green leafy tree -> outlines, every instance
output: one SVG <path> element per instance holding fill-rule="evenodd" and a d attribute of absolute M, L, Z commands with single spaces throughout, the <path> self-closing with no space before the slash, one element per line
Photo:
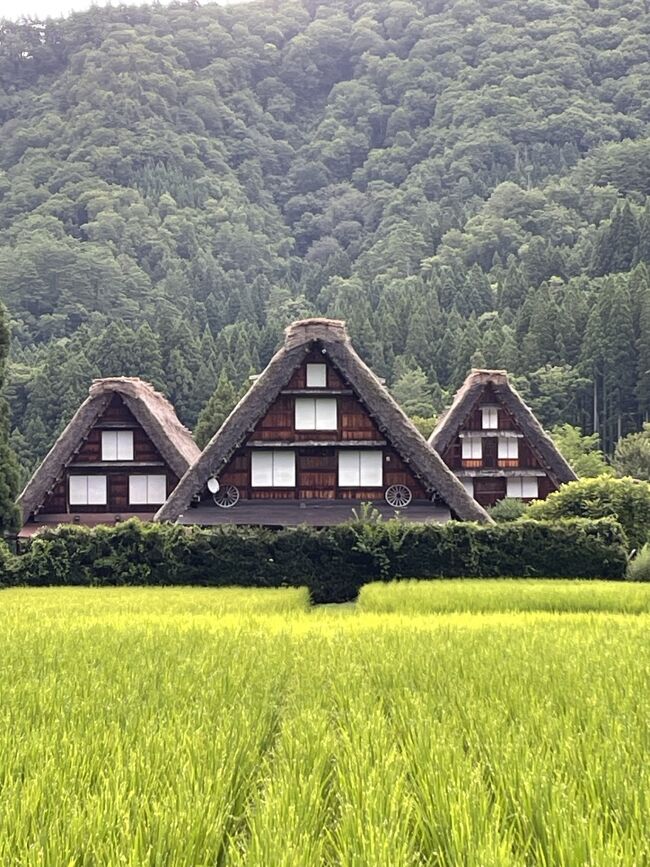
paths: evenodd
<path fill-rule="evenodd" d="M 554 441 L 559 450 L 580 478 L 614 474 L 613 470 L 607 463 L 599 445 L 599 434 L 584 435 L 577 426 L 566 423 L 552 429 L 551 434 Z"/>
<path fill-rule="evenodd" d="M 612 461 L 612 465 L 618 476 L 628 476 L 638 479 L 650 481 L 650 423 L 645 423 L 642 430 L 628 435 L 620 439 L 616 445 Z"/>

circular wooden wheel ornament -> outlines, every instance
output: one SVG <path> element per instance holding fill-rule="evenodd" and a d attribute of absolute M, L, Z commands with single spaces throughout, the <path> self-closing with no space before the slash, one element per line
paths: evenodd
<path fill-rule="evenodd" d="M 402 508 L 408 506 L 412 499 L 412 492 L 407 486 L 399 484 L 388 486 L 385 495 L 385 500 L 391 507 L 398 508 Z"/>
<path fill-rule="evenodd" d="M 237 487 L 233 485 L 223 485 L 213 496 L 214 502 L 218 507 L 226 509 L 231 508 L 236 505 L 240 498 L 240 493 Z"/>

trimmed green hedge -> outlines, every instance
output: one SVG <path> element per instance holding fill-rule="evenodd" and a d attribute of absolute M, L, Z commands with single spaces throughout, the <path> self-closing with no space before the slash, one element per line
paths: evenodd
<path fill-rule="evenodd" d="M 192 585 L 257 587 L 308 586 L 313 602 L 338 602 L 355 598 L 361 585 L 372 581 L 408 578 L 475 577 L 623 578 L 626 566 L 625 537 L 619 525 L 608 519 L 593 521 L 575 520 L 552 524 L 528 520 L 484 527 L 468 523 L 410 524 L 373 518 L 321 530 L 302 527 L 275 532 L 259 528 L 224 527 L 209 530 L 162 524 L 144 524 L 135 519 L 120 524 L 93 528 L 65 526 L 43 532 L 32 539 L 25 553 L 5 564 L 5 583 L 28 585 Z M 0 558 L 0 582 L 4 565 Z"/>

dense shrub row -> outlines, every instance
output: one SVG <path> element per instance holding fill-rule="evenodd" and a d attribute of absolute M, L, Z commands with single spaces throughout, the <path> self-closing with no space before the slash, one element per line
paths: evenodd
<path fill-rule="evenodd" d="M 360 587 L 367 582 L 397 578 L 480 577 L 622 578 L 626 569 L 625 537 L 619 525 L 611 520 L 585 521 L 577 520 L 551 524 L 528 520 L 489 527 L 453 522 L 445 525 L 409 524 L 372 518 L 321 530 L 303 527 L 275 532 L 258 528 L 218 528 L 210 530 L 128 521 L 113 527 L 62 527 L 39 534 L 20 557 L 0 553 L 0 583 L 32 585 L 117 585 L 121 584 L 239 586 L 309 586 L 313 602 L 333 602 L 355 598 Z"/>
<path fill-rule="evenodd" d="M 586 478 L 563 485 L 545 500 L 532 503 L 526 510 L 526 515 L 536 519 L 548 521 L 556 521 L 567 518 L 578 518 L 595 519 L 608 516 L 619 522 L 625 532 L 631 549 L 639 549 L 649 540 L 650 522 L 650 482 L 627 478 L 614 479 L 602 476 L 595 478 Z"/>

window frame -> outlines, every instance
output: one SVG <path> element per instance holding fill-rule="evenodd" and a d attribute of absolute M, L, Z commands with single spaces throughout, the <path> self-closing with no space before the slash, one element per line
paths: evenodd
<path fill-rule="evenodd" d="M 145 505 L 160 506 L 167 500 L 167 478 L 166 474 L 160 473 L 133 473 L 128 475 L 128 501 L 130 506 L 141 506 Z M 164 495 L 162 500 L 152 500 L 149 492 L 150 482 L 151 479 L 162 479 L 164 486 Z M 146 488 L 146 499 L 138 501 L 132 497 L 132 482 L 135 480 L 145 480 Z"/>
<path fill-rule="evenodd" d="M 297 481 L 296 451 L 293 449 L 269 449 L 257 448 L 251 450 L 250 481 L 251 488 L 267 488 L 292 489 L 296 487 Z M 280 484 L 276 482 L 276 459 L 281 456 L 292 457 L 292 464 L 291 473 L 293 480 L 291 484 L 284 483 Z M 256 473 L 260 471 L 255 465 L 256 461 L 263 457 L 270 457 L 270 469 L 271 477 L 270 482 L 261 482 L 255 479 Z M 277 471 L 284 472 L 287 468 Z"/>
<path fill-rule="evenodd" d="M 339 449 L 337 457 L 337 487 L 342 488 L 384 488 L 384 452 L 380 449 Z M 341 468 L 342 460 L 357 461 L 356 474 L 357 481 L 343 481 L 341 477 Z M 372 458 L 379 461 L 378 466 L 363 468 L 363 457 Z M 377 475 L 371 481 L 367 480 L 369 470 L 376 473 L 378 468 L 380 481 L 376 481 Z M 345 472 L 354 471 L 354 467 L 347 466 Z M 364 478 L 364 471 L 367 476 Z"/>
<path fill-rule="evenodd" d="M 306 396 L 296 397 L 294 407 L 294 427 L 296 431 L 337 431 L 339 419 L 338 406 L 338 400 L 334 397 Z M 326 403 L 330 408 L 333 407 L 334 424 L 319 424 L 318 411 L 318 406 L 320 402 L 321 406 Z M 309 403 L 313 407 L 311 411 L 311 420 L 309 424 L 303 422 L 299 423 L 299 414 L 305 415 Z"/>
<path fill-rule="evenodd" d="M 320 362 L 308 362 L 306 365 L 306 388 L 327 388 L 327 364 Z M 317 374 L 318 382 L 309 382 L 312 377 L 310 374 Z"/>
<path fill-rule="evenodd" d="M 461 460 L 483 460 L 483 438 L 479 436 L 466 436 L 461 438 Z M 478 455 L 474 454 L 477 444 L 479 453 Z M 471 454 L 466 454 L 466 443 L 469 450 Z"/>
<path fill-rule="evenodd" d="M 481 412 L 481 424 L 483 430 L 497 430 L 499 426 L 498 415 L 498 407 L 493 405 L 485 405 L 480 408 Z M 493 420 L 495 424 L 487 424 L 488 417 Z"/>
<path fill-rule="evenodd" d="M 510 437 L 498 436 L 497 455 L 497 460 L 519 460 L 519 437 Z M 514 451 L 514 454 L 510 454 L 510 451 Z"/>
<path fill-rule="evenodd" d="M 108 506 L 108 477 L 104 474 L 77 474 L 76 473 L 68 475 L 68 504 L 71 506 Z M 84 478 L 86 491 L 85 500 L 73 500 L 72 482 L 73 478 L 77 482 Z M 103 499 L 97 499 L 97 494 L 92 500 L 90 494 L 90 483 L 91 478 L 95 483 L 103 479 L 103 492 L 101 495 Z"/>
<path fill-rule="evenodd" d="M 539 496 L 539 478 L 536 476 L 517 476 L 515 477 L 508 477 L 506 480 L 506 498 L 513 499 L 537 499 Z M 535 493 L 524 493 L 524 482 L 535 483 Z M 519 490 L 518 493 L 511 493 L 511 484 L 517 481 Z"/>
<path fill-rule="evenodd" d="M 134 460 L 134 430 L 101 430 L 101 460 L 113 462 L 130 461 Z M 107 440 L 114 439 L 114 450 L 115 457 L 107 455 Z M 124 454 L 124 445 L 125 435 L 128 435 L 128 445 L 126 449 L 126 457 Z"/>

